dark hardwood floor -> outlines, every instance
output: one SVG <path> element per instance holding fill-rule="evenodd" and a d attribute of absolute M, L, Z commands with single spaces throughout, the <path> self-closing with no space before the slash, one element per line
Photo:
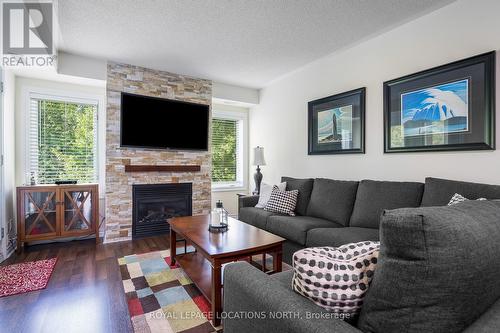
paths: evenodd
<path fill-rule="evenodd" d="M 48 332 L 52 333 L 61 332 L 132 332 L 127 305 L 124 293 L 117 258 L 127 255 L 169 249 L 169 238 L 164 236 L 147 238 L 126 242 L 96 245 L 94 240 L 78 241 L 29 246 L 20 254 L 15 254 L 1 265 L 58 257 L 58 261 L 47 288 L 43 290 L 0 298 L 0 332 Z"/>

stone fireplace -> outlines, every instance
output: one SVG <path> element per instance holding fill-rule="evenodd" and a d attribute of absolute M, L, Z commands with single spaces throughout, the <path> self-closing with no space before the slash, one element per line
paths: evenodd
<path fill-rule="evenodd" d="M 192 213 L 192 183 L 180 183 L 178 184 L 151 184 L 133 185 L 133 201 L 132 238 L 139 238 L 164 234 L 168 234 L 170 229 L 166 221 L 170 218 L 182 216 L 190 216 Z"/>
<path fill-rule="evenodd" d="M 192 215 L 209 214 L 211 205 L 211 167 L 210 146 L 208 151 L 186 151 L 145 149 L 120 147 L 120 126 L 121 92 L 126 92 L 143 95 L 211 105 L 212 93 L 212 81 L 200 79 L 124 64 L 109 62 L 107 69 L 107 88 L 106 143 L 106 229 L 105 242 L 128 240 L 132 238 L 133 230 L 133 185 L 144 185 L 192 183 Z M 147 166 L 180 165 L 195 165 L 200 166 L 199 171 L 153 171 L 127 172 L 125 166 Z"/>

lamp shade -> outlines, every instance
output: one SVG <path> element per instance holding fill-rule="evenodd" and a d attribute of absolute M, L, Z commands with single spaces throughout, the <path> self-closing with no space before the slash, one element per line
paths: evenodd
<path fill-rule="evenodd" d="M 261 166 L 266 165 L 266 164 L 264 156 L 264 148 L 258 146 L 254 148 L 254 156 L 253 165 L 256 166 Z"/>

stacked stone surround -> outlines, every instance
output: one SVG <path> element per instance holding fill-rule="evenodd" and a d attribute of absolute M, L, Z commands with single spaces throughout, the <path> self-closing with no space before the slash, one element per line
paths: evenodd
<path fill-rule="evenodd" d="M 106 128 L 106 232 L 105 241 L 110 242 L 131 239 L 132 231 L 132 184 L 148 184 L 190 182 L 193 187 L 193 215 L 209 213 L 211 205 L 211 157 L 209 151 L 178 151 L 124 148 L 120 148 L 120 124 L 121 92 L 126 92 L 149 96 L 165 98 L 211 105 L 212 93 L 212 81 L 200 79 L 129 65 L 109 62 L 107 68 L 107 105 Z M 139 165 L 172 165 L 185 164 L 201 166 L 201 172 L 184 172 L 180 173 L 162 172 L 151 172 L 125 173 L 126 164 Z"/>

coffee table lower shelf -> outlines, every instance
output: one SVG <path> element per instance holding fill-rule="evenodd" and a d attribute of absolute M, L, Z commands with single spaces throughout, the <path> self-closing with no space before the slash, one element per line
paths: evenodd
<path fill-rule="evenodd" d="M 191 280 L 198 288 L 211 304 L 211 293 L 212 275 L 210 262 L 198 252 L 193 252 L 185 254 L 176 254 L 176 261 Z M 262 264 L 250 260 L 249 262 L 255 267 L 262 271 Z M 223 264 L 221 271 L 221 287 L 224 273 L 224 267 L 228 264 Z M 265 268 L 264 271 L 269 274 L 275 273 L 272 269 Z"/>
<path fill-rule="evenodd" d="M 210 262 L 206 259 L 198 252 L 191 252 L 193 253 L 182 254 L 176 255 L 176 261 L 201 292 L 205 296 L 210 303 L 212 299 L 211 295 L 212 277 L 211 266 Z"/>

